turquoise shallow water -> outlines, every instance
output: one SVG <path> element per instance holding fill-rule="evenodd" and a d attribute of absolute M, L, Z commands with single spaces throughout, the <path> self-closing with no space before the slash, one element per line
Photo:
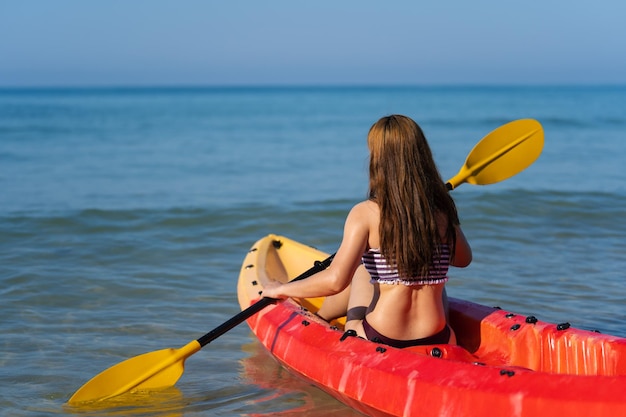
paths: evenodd
<path fill-rule="evenodd" d="M 502 183 L 481 187 L 465 184 L 454 191 L 464 228 L 474 248 L 475 260 L 468 269 L 451 271 L 450 294 L 555 322 L 567 321 L 578 327 L 625 336 L 626 212 L 626 89 L 603 87 L 546 87 L 524 88 L 435 87 L 431 88 L 262 88 L 51 90 L 0 90 L 0 362 L 0 409 L 13 416 L 99 415 L 220 416 L 249 415 L 355 415 L 352 411 L 280 368 L 258 345 L 245 325 L 235 328 L 190 358 L 177 388 L 110 409 L 72 410 L 63 404 L 86 380 L 112 365 L 142 352 L 184 345 L 237 314 L 236 281 L 241 261 L 250 245 L 267 233 L 279 233 L 332 252 L 339 243 L 344 215 L 364 195 L 367 185 L 365 136 L 371 123 L 384 114 L 403 113 L 415 118 L 426 131 L 444 178 L 456 174 L 472 146 L 485 134 L 509 120 L 536 117 L 545 127 L 546 141 L 542 156 L 527 171 Z"/>

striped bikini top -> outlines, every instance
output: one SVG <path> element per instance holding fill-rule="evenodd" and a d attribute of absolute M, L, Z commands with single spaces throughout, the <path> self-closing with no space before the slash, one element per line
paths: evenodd
<path fill-rule="evenodd" d="M 440 252 L 435 255 L 427 277 L 400 277 L 396 268 L 389 265 L 384 257 L 378 249 L 371 249 L 364 253 L 362 257 L 363 265 L 370 274 L 372 283 L 389 284 L 420 285 L 430 285 L 444 283 L 448 281 L 447 273 L 450 261 L 450 249 L 448 244 L 442 244 Z"/>

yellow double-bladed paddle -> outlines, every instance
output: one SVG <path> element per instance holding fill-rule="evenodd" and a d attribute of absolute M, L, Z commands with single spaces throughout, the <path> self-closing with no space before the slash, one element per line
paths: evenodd
<path fill-rule="evenodd" d="M 126 360 L 102 372 L 83 385 L 67 402 L 72 405 L 106 399 L 131 391 L 148 390 L 173 386 L 183 374 L 185 360 L 207 344 L 276 301 L 270 298 L 264 297 L 210 332 L 178 349 L 171 348 L 147 353 Z M 447 182 L 447 187 L 452 190 L 464 182 L 479 185 L 490 184 L 504 180 L 522 171 L 533 163 L 541 153 L 543 146 L 543 129 L 538 121 L 531 119 L 521 119 L 504 125 L 489 133 L 472 149 L 459 173 Z M 329 266 L 334 255 L 322 262 L 318 262 L 310 269 L 294 279 L 303 279 Z"/>
<path fill-rule="evenodd" d="M 532 164 L 542 152 L 544 139 L 542 125 L 534 119 L 520 119 L 501 126 L 491 132 L 477 143 L 468 156 L 464 165 L 456 175 L 448 181 L 447 185 L 450 190 L 465 182 L 477 185 L 486 185 L 502 181 L 522 171 Z"/>

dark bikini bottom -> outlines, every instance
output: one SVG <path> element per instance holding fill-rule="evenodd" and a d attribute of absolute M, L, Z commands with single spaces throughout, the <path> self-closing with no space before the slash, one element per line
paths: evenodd
<path fill-rule="evenodd" d="M 363 319 L 362 323 L 364 331 L 368 340 L 378 343 L 382 343 L 397 348 L 404 348 L 414 346 L 440 344 L 445 344 L 449 343 L 451 332 L 450 327 L 447 325 L 439 332 L 431 336 L 423 338 L 410 340 L 400 340 L 389 338 L 381 334 L 377 331 L 364 319 Z"/>

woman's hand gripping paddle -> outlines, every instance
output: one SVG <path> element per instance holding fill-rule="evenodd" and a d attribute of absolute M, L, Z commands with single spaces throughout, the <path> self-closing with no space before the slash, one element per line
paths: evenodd
<path fill-rule="evenodd" d="M 264 297 L 210 332 L 178 349 L 171 348 L 147 353 L 126 360 L 102 372 L 83 385 L 67 402 L 71 405 L 107 399 L 134 390 L 148 390 L 173 386 L 183 374 L 185 360 L 209 343 L 269 305 L 274 304 L 277 300 Z M 541 153 L 543 146 L 543 129 L 537 121 L 530 119 L 523 119 L 506 124 L 496 129 L 487 135 L 472 149 L 459 173 L 447 182 L 448 188 L 452 190 L 465 182 L 478 185 L 490 184 L 504 180 L 522 171 L 533 163 Z M 297 280 L 306 278 L 328 267 L 334 255 L 321 262 L 316 263 L 313 267 L 296 278 Z"/>

